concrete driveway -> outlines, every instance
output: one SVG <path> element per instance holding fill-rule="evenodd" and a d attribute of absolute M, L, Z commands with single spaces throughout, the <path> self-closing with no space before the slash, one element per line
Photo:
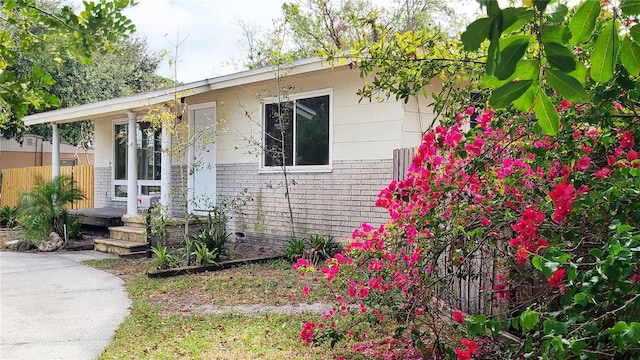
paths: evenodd
<path fill-rule="evenodd" d="M 114 332 L 129 313 L 130 302 L 121 279 L 115 276 L 80 264 L 82 260 L 110 257 L 110 255 L 89 251 L 44 253 L 23 253 L 2 251 L 0 255 L 0 359 L 93 359 L 99 356 L 105 347 L 112 339 Z"/>

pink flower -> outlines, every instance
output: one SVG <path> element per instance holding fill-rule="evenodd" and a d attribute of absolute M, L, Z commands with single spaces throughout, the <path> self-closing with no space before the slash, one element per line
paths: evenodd
<path fill-rule="evenodd" d="M 557 269 L 553 274 L 548 280 L 549 284 L 555 287 L 560 287 L 560 283 L 564 278 L 566 275 L 566 270 L 562 269 Z"/>
<path fill-rule="evenodd" d="M 315 323 L 313 322 L 306 322 L 300 336 L 301 338 L 306 344 L 310 344 L 312 342 L 314 334 Z"/>
<path fill-rule="evenodd" d="M 595 172 L 595 176 L 600 179 L 603 179 L 609 177 L 611 173 L 611 171 L 610 169 L 605 167 Z"/>
<path fill-rule="evenodd" d="M 462 342 L 462 345 L 466 347 L 469 351 L 472 355 L 473 354 L 476 352 L 477 348 L 477 343 L 474 341 L 466 339 L 468 338 L 463 338 L 461 342 Z"/>
<path fill-rule="evenodd" d="M 456 354 L 458 360 L 471 360 L 471 352 L 468 350 L 462 350 L 458 348 L 455 348 L 454 350 Z"/>
<path fill-rule="evenodd" d="M 555 206 L 555 208 L 553 220 L 559 223 L 563 221 L 569 215 L 570 215 L 573 209 L 573 203 L 575 199 L 576 190 L 572 184 L 560 183 L 553 190 L 550 194 L 551 199 Z"/>
<path fill-rule="evenodd" d="M 304 286 L 303 289 L 303 295 L 305 296 L 309 296 L 309 288 L 308 286 Z"/>
<path fill-rule="evenodd" d="M 634 139 L 633 134 L 628 130 L 622 134 L 620 142 L 620 146 L 623 148 L 629 149 L 633 147 L 634 145 Z"/>
<path fill-rule="evenodd" d="M 468 106 L 465 112 L 466 115 L 471 115 L 475 112 L 475 108 L 472 106 Z"/>
<path fill-rule="evenodd" d="M 491 220 L 485 217 L 483 217 L 481 221 L 481 225 L 484 226 L 489 226 L 491 224 Z"/>
<path fill-rule="evenodd" d="M 457 310 L 452 312 L 452 316 L 455 321 L 461 324 L 465 323 L 464 322 L 464 315 L 461 311 L 457 311 Z"/>
<path fill-rule="evenodd" d="M 591 159 L 590 157 L 585 157 L 587 156 L 580 158 L 576 165 L 575 164 L 575 169 L 580 171 L 584 171 L 588 169 L 590 165 Z"/>
<path fill-rule="evenodd" d="M 311 266 L 310 262 L 307 260 L 303 258 L 299 258 L 296 263 L 292 266 L 293 270 L 296 270 L 301 267 Z"/>

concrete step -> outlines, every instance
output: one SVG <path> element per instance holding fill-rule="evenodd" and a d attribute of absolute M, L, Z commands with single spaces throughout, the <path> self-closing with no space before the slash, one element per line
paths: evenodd
<path fill-rule="evenodd" d="M 130 241 L 107 238 L 100 239 L 94 239 L 94 250 L 102 252 L 115 254 L 125 256 L 131 254 L 138 253 L 146 251 L 146 244 L 135 242 Z"/>
<path fill-rule="evenodd" d="M 122 221 L 125 226 L 136 227 L 145 228 L 146 226 L 146 216 L 142 215 L 138 215 L 132 216 L 125 215 L 122 217 Z"/>
<path fill-rule="evenodd" d="M 146 239 L 145 235 L 146 229 L 141 227 L 127 226 L 119 226 L 115 227 L 109 227 L 110 235 L 110 239 L 122 240 L 141 243 L 146 243 Z"/>

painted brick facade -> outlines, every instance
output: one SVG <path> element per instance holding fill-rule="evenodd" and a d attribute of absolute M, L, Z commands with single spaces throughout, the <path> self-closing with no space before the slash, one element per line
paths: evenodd
<path fill-rule="evenodd" d="M 297 235 L 319 234 L 335 236 L 337 240 L 344 236 L 349 237 L 352 231 L 364 222 L 374 225 L 385 223 L 388 219 L 387 211 L 375 207 L 376 194 L 392 180 L 392 160 L 359 160 L 357 161 L 334 161 L 332 172 L 322 173 L 290 173 L 291 196 Z M 217 164 L 217 177 L 218 193 L 229 198 L 237 197 L 246 187 L 254 200 L 249 202 L 237 213 L 233 214 L 228 226 L 228 231 L 244 233 L 246 241 L 255 240 L 281 246 L 290 236 L 290 231 L 287 201 L 284 195 L 284 181 L 281 173 L 259 173 L 257 164 Z"/>

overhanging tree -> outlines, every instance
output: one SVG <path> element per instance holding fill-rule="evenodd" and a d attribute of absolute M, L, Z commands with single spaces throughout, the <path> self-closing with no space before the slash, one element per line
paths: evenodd
<path fill-rule="evenodd" d="M 20 135 L 24 130 L 21 120 L 29 111 L 30 107 L 39 110 L 59 106 L 59 100 L 47 91 L 47 87 L 54 83 L 50 74 L 43 71 L 39 64 L 34 64 L 22 72 L 14 71 L 18 54 L 25 57 L 37 51 L 46 49 L 52 59 L 75 59 L 88 63 L 94 54 L 114 50 L 114 44 L 134 31 L 135 27 L 121 12 L 126 8 L 135 4 L 134 0 L 122 0 L 91 2 L 84 2 L 84 9 L 76 15 L 70 6 L 65 6 L 58 12 L 49 12 L 34 0 L 9 0 L 1 2 L 0 47 L 0 131 L 7 136 Z"/>

